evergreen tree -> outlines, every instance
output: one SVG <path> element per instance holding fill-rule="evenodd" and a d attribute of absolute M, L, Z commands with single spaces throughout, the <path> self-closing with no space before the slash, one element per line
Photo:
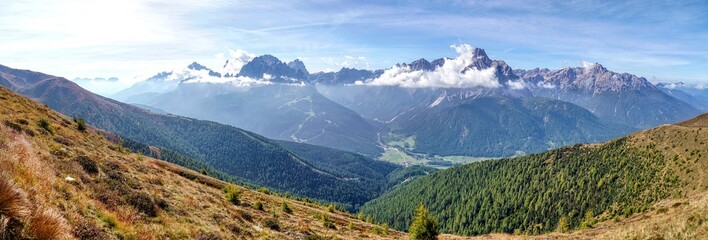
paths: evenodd
<path fill-rule="evenodd" d="M 422 203 L 421 203 L 416 210 L 416 214 L 414 219 L 409 229 L 409 235 L 411 239 L 416 240 L 429 240 L 436 239 L 438 234 L 438 225 L 432 215 L 430 215 L 428 211 Z"/>

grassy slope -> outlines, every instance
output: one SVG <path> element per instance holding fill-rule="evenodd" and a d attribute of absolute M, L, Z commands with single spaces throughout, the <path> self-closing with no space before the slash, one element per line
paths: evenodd
<path fill-rule="evenodd" d="M 106 239 L 126 237 L 141 239 L 156 239 L 160 238 L 181 239 L 203 238 L 208 239 L 292 239 L 310 235 L 329 236 L 346 239 L 357 239 L 366 237 L 383 238 L 371 232 L 376 226 L 358 220 L 350 215 L 336 211 L 331 213 L 319 205 L 297 201 L 238 187 L 242 193 L 240 206 L 235 206 L 226 200 L 221 189 L 226 183 L 166 162 L 128 152 L 119 146 L 108 141 L 93 128 L 84 133 L 78 131 L 75 124 L 68 118 L 52 111 L 48 108 L 0 87 L 0 176 L 0 182 L 14 182 L 18 184 L 11 189 L 26 194 L 27 203 L 15 206 L 30 211 L 29 215 L 21 214 L 17 220 L 25 230 L 13 234 L 31 237 L 41 233 L 39 228 L 30 230 L 31 226 L 51 226 L 54 230 L 53 237 Z M 337 230 L 326 228 L 316 215 L 328 215 Z M 40 118 L 47 119 L 54 133 L 48 133 L 37 125 Z M 264 223 L 269 219 L 279 223 L 280 231 L 264 228 Z M 286 214 L 281 209 L 282 202 L 287 202 L 293 210 L 293 214 Z M 402 233 L 392 230 L 384 237 L 396 239 L 403 237 Z M 249 206 L 259 200 L 264 204 L 264 212 Z M 36 219 L 47 219 L 51 224 L 37 224 Z M 8 213 L 0 211 L 0 219 Z M 351 221 L 353 229 L 347 228 Z"/>

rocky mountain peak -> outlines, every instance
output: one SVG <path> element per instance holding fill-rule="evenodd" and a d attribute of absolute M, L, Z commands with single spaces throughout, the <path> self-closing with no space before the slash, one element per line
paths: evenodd
<path fill-rule="evenodd" d="M 309 75 L 309 73 L 305 65 L 301 60 L 297 59 L 295 59 L 287 64 L 290 68 L 294 69 L 303 73 L 306 75 Z"/>

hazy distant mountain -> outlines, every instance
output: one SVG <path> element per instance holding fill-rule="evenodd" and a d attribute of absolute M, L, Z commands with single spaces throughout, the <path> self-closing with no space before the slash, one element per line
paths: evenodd
<path fill-rule="evenodd" d="M 537 96 L 542 96 L 569 102 L 577 104 L 589 110 L 603 120 L 616 122 L 641 128 L 645 128 L 688 119 L 699 114 L 697 109 L 682 101 L 664 93 L 644 78 L 626 73 L 617 73 L 608 70 L 599 64 L 587 64 L 583 67 L 567 68 L 556 70 L 541 69 L 525 70 L 516 70 L 515 73 L 522 77 L 526 82 L 526 86 Z"/>
<path fill-rule="evenodd" d="M 130 87 L 112 95 L 112 98 L 120 101 L 129 102 L 140 102 L 142 98 L 145 98 L 156 94 L 170 91 L 175 89 L 180 83 L 184 81 L 221 78 L 222 74 L 214 71 L 194 61 L 193 63 L 184 68 L 170 71 L 164 71 L 137 83 Z"/>
<path fill-rule="evenodd" d="M 354 112 L 322 96 L 314 87 L 306 85 L 272 84 L 247 87 L 234 86 L 228 83 L 182 83 L 173 91 L 153 96 L 147 100 L 139 103 L 144 104 L 164 110 L 170 113 L 214 121 L 239 127 L 276 139 L 308 143 L 357 152 L 372 156 L 378 155 L 381 151 L 376 145 L 376 128 Z"/>
<path fill-rule="evenodd" d="M 702 85 L 698 85 L 686 84 L 682 82 L 675 83 L 660 83 L 656 85 L 659 89 L 671 96 L 681 100 L 700 110 L 704 112 L 708 111 L 708 87 Z"/>
<path fill-rule="evenodd" d="M 363 81 L 377 77 L 384 71 L 382 70 L 377 70 L 375 71 L 359 69 L 347 68 L 345 67 L 336 72 L 320 72 L 314 73 L 309 76 L 309 81 L 316 84 L 335 85 L 353 84 L 357 81 Z"/>

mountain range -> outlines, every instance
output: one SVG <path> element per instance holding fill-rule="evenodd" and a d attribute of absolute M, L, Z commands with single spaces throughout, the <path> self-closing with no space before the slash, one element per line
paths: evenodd
<path fill-rule="evenodd" d="M 455 48 L 460 55 L 454 58 L 424 59 L 398 64 L 389 69 L 371 70 L 343 68 L 336 72 L 310 73 L 301 60 L 285 62 L 271 55 L 257 56 L 237 67 L 238 73 L 220 73 L 195 63 L 179 71 L 163 72 L 117 94 L 116 99 L 170 113 L 208 120 L 243 128 L 274 139 L 315 144 L 359 153 L 372 157 L 379 157 L 390 144 L 380 137 L 390 134 L 416 140 L 410 154 L 450 156 L 498 157 L 534 153 L 572 144 L 604 141 L 636 130 L 687 119 L 700 113 L 701 109 L 676 97 L 640 77 L 625 73 L 615 73 L 598 64 L 575 68 L 519 70 L 513 69 L 503 61 L 490 59 L 484 50 L 463 45 Z"/>
<path fill-rule="evenodd" d="M 685 120 L 697 115 L 701 112 L 690 104 L 673 97 L 665 93 L 644 78 L 626 73 L 617 73 L 608 70 L 600 64 L 587 64 L 583 67 L 567 68 L 552 71 L 547 69 L 520 70 L 516 71 L 526 82 L 529 89 L 536 95 L 569 102 L 582 106 L 604 120 L 611 121 L 639 128 L 647 128 L 663 124 Z"/>

